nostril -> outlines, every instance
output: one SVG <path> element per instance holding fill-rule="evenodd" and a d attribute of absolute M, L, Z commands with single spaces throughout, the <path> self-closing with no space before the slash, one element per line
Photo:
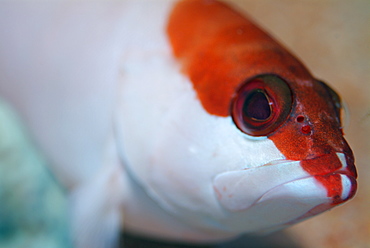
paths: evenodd
<path fill-rule="evenodd" d="M 301 132 L 304 134 L 310 134 L 312 130 L 311 131 L 311 126 L 309 125 L 307 125 L 306 119 L 303 115 L 299 115 L 296 117 L 296 121 L 297 123 L 301 123 Z"/>
<path fill-rule="evenodd" d="M 300 115 L 298 116 L 297 116 L 296 120 L 299 124 L 300 123 L 304 122 L 305 119 L 304 116 Z"/>

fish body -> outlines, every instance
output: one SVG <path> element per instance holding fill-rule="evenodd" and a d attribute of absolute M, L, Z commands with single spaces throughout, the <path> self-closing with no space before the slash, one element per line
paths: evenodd
<path fill-rule="evenodd" d="M 128 2 L 123 5 L 122 25 L 118 28 L 122 33 L 120 59 L 113 64 L 119 73 L 119 78 L 104 86 L 97 84 L 89 87 L 88 82 L 67 86 L 84 92 L 82 100 L 73 102 L 78 110 L 89 112 L 88 103 L 96 104 L 99 115 L 96 122 L 76 124 L 84 135 L 64 135 L 66 140 L 79 142 L 79 149 L 92 148 L 83 152 L 85 160 L 78 157 L 78 153 L 73 153 L 75 159 L 65 158 L 59 153 L 52 134 L 59 132 L 57 126 L 45 133 L 37 126 L 38 120 L 32 112 L 37 105 L 37 99 L 31 100 L 32 104 L 25 105 L 19 100 L 13 100 L 32 121 L 35 135 L 57 163 L 56 169 L 70 186 L 75 239 L 78 247 L 107 247 L 114 244 L 119 228 L 149 236 L 186 242 L 214 242 L 231 238 L 242 233 L 266 233 L 280 229 L 327 210 L 352 198 L 356 191 L 356 173 L 352 151 L 343 137 L 340 118 L 341 104 L 339 96 L 326 84 L 314 78 L 305 66 L 282 46 L 246 17 L 225 4 L 215 1 L 188 0 L 175 3 L 167 1 L 155 2 Z M 68 121 L 78 122 L 72 118 L 62 119 L 63 130 L 68 130 Z M 26 99 L 32 99 L 31 90 L 11 95 L 24 94 Z M 57 95 L 59 88 L 52 85 L 48 88 Z M 71 110 L 62 106 L 63 114 Z M 44 99 L 54 105 L 50 96 Z M 92 158 L 87 155 L 96 150 Z M 89 161 L 93 165 L 89 171 Z"/>

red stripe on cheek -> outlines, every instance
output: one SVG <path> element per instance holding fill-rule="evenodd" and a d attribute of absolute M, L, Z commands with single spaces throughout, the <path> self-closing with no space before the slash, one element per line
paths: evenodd
<path fill-rule="evenodd" d="M 343 166 L 337 156 L 333 151 L 333 154 L 325 155 L 313 159 L 303 160 L 301 161 L 301 165 L 309 174 L 314 175 L 316 180 L 317 180 L 326 188 L 328 197 L 332 198 L 332 204 L 338 204 L 344 200 L 341 198 L 343 189 L 342 184 L 341 176 L 338 174 L 329 174 L 335 172 Z"/>
<path fill-rule="evenodd" d="M 183 73 L 188 75 L 205 110 L 211 114 L 221 116 L 229 116 L 231 100 L 240 85 L 246 80 L 259 74 L 274 73 L 292 81 L 297 80 L 298 75 L 301 80 L 312 79 L 305 67 L 267 34 L 246 18 L 224 4 L 211 0 L 204 1 L 190 0 L 177 3 L 170 15 L 167 28 L 168 37 L 174 53 L 182 65 Z"/>
<path fill-rule="evenodd" d="M 328 197 L 332 198 L 332 204 L 338 204 L 348 199 L 341 199 L 342 191 L 343 190 L 341 176 L 338 174 L 329 174 L 331 175 L 319 176 L 315 176 L 316 181 L 317 180 L 326 188 Z"/>
<path fill-rule="evenodd" d="M 342 165 L 339 159 L 334 151 L 333 152 L 333 153 L 328 155 L 324 155 L 311 159 L 303 160 L 301 161 L 301 165 L 305 171 L 312 175 L 325 175 L 333 172 L 337 170 L 342 167 Z"/>

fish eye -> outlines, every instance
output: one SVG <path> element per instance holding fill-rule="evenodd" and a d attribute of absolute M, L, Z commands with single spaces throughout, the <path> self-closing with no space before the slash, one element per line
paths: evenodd
<path fill-rule="evenodd" d="M 336 115 L 337 121 L 340 125 L 342 128 L 342 116 L 344 113 L 342 112 L 345 112 L 346 108 L 344 108 L 343 103 L 339 95 L 328 85 L 322 81 L 318 81 L 325 89 L 328 95 L 334 106 L 335 113 Z"/>
<path fill-rule="evenodd" d="M 257 122 L 262 122 L 268 120 L 271 116 L 271 105 L 273 104 L 270 100 L 267 94 L 263 91 L 259 89 L 257 89 L 248 94 L 248 95 L 245 100 L 242 111 L 243 111 L 243 115 L 247 116 Z"/>
<path fill-rule="evenodd" d="M 292 108 L 292 93 L 287 83 L 279 77 L 275 75 L 261 75 L 245 82 L 237 92 L 233 100 L 231 110 L 231 115 L 236 126 L 243 132 L 252 136 L 266 136 L 276 130 L 286 119 Z"/>

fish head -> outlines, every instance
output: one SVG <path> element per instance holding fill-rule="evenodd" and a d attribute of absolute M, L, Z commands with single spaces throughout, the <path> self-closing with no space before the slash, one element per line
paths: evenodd
<path fill-rule="evenodd" d="M 120 139 L 125 146 L 124 157 L 130 172 L 138 183 L 162 209 L 195 230 L 232 234 L 274 231 L 325 211 L 352 198 L 356 191 L 356 173 L 353 154 L 343 136 L 340 114 L 342 107 L 339 95 L 326 84 L 315 79 L 302 63 L 270 36 L 242 14 L 217 1 L 181 1 L 176 4 L 169 16 L 166 29 L 167 41 L 172 53 L 149 60 L 146 53 L 132 71 L 128 70 L 122 97 L 122 120 L 118 127 L 122 132 Z"/>
<path fill-rule="evenodd" d="M 242 85 L 234 99 L 231 111 L 235 125 L 246 135 L 246 139 L 252 139 L 256 137 L 270 139 L 284 157 L 259 166 L 221 173 L 215 177 L 213 183 L 218 199 L 223 207 L 235 213 L 235 217 L 227 221 L 231 227 L 241 230 L 243 226 L 243 220 L 249 223 L 249 218 L 257 217 L 258 223 L 263 231 L 270 231 L 285 227 L 325 211 L 343 203 L 353 197 L 357 188 L 356 179 L 357 175 L 352 151 L 343 136 L 343 129 L 341 119 L 342 105 L 339 95 L 325 83 L 315 80 L 289 82 L 276 75 L 262 75 L 254 78 Z"/>
<path fill-rule="evenodd" d="M 166 134 L 158 138 L 152 153 L 150 172 L 141 182 L 145 183 L 149 193 L 162 207 L 184 222 L 203 229 L 235 233 L 261 233 L 274 231 L 286 227 L 330 209 L 347 201 L 353 197 L 357 187 L 353 153 L 343 136 L 340 114 L 342 107 L 339 97 L 328 85 L 316 80 L 302 83 L 294 82 L 274 74 L 263 74 L 251 78 L 242 83 L 230 102 L 230 115 L 225 117 L 210 115 L 192 94 L 177 103 L 165 123 Z"/>

